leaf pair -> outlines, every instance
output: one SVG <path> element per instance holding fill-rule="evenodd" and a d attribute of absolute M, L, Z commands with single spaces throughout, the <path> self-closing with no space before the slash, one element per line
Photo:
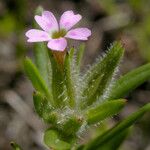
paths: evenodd
<path fill-rule="evenodd" d="M 84 76 L 83 78 L 83 82 L 82 84 L 84 85 L 82 91 L 82 100 L 81 98 L 82 108 L 83 108 L 92 104 L 96 101 L 99 100 L 109 100 L 121 98 L 127 94 L 138 86 L 150 78 L 150 63 L 149 63 L 138 68 L 128 73 L 120 78 L 114 83 L 113 78 L 114 75 L 118 67 L 120 61 L 124 52 L 124 50 L 119 42 L 115 42 L 103 58 L 99 59 L 96 64 L 91 67 Z"/>
<path fill-rule="evenodd" d="M 115 73 L 119 63 L 123 55 L 124 50 L 119 42 L 115 42 L 111 47 L 105 56 L 101 59 L 99 59 L 97 63 L 90 68 L 84 76 L 83 80 L 84 84 L 82 95 L 83 99 L 83 108 L 92 104 L 98 100 L 101 99 L 99 98 L 104 96 L 104 95 L 108 90 L 111 84 L 111 82 Z"/>

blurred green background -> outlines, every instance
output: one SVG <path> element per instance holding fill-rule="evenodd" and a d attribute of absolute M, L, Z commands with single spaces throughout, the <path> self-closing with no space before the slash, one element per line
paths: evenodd
<path fill-rule="evenodd" d="M 45 126 L 34 113 L 32 99 L 32 95 L 33 89 L 30 82 L 24 75 L 21 63 L 23 58 L 27 55 L 32 57 L 33 45 L 26 42 L 25 32 L 32 27 L 34 20 L 34 12 L 39 5 L 45 9 L 53 12 L 58 19 L 65 10 L 73 10 L 83 16 L 83 18 L 79 25 L 89 27 L 92 31 L 92 36 L 86 43 L 86 51 L 82 67 L 83 71 L 86 69 L 85 65 L 89 65 L 94 62 L 95 58 L 105 52 L 112 42 L 116 40 L 120 40 L 126 49 L 124 58 L 121 65 L 120 64 L 119 74 L 123 74 L 137 67 L 150 61 L 150 0 L 0 0 L 0 150 L 11 150 L 9 142 L 13 140 L 17 141 L 25 150 L 43 150 L 47 148 L 42 145 L 42 131 L 44 130 Z M 120 149 L 127 150 L 150 150 L 150 114 L 147 114 L 141 121 L 137 123 L 132 132 Z M 150 101 L 150 83 L 147 81 L 127 96 L 128 104 L 122 113 L 110 120 L 110 125 L 112 125 L 117 121 L 123 118 L 141 106 Z M 80 42 L 71 42 L 71 45 L 78 46 Z"/>

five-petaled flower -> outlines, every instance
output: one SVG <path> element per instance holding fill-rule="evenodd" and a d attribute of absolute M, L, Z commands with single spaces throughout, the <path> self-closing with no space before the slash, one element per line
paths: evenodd
<path fill-rule="evenodd" d="M 35 19 L 38 24 L 43 30 L 34 29 L 30 29 L 30 30 L 26 32 L 26 36 L 29 38 L 28 41 L 29 42 L 37 42 L 48 41 L 48 42 L 47 46 L 52 50 L 60 51 L 64 51 L 66 49 L 67 45 L 66 37 L 67 38 L 78 40 L 87 40 L 90 35 L 91 35 L 91 31 L 87 28 L 80 28 L 70 29 L 81 20 L 82 16 L 78 14 L 74 15 L 73 11 L 67 11 L 63 13 L 60 19 L 59 24 L 58 23 L 54 15 L 49 11 L 43 11 L 42 16 L 35 15 Z"/>

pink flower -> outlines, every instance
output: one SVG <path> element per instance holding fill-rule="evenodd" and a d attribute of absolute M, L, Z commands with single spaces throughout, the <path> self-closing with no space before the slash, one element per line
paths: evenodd
<path fill-rule="evenodd" d="M 78 40 L 87 40 L 90 35 L 91 35 L 91 31 L 87 28 L 80 28 L 70 29 L 81 20 L 82 16 L 78 14 L 76 15 L 72 12 L 74 11 L 67 11 L 63 13 L 60 19 L 59 24 L 58 23 L 55 17 L 52 12 L 47 11 L 43 11 L 42 16 L 40 16 L 36 15 L 35 18 L 36 21 L 43 30 L 34 29 L 30 29 L 30 30 L 26 32 L 26 36 L 29 38 L 28 41 L 29 42 L 37 42 L 48 41 L 48 42 L 47 46 L 52 50 L 60 51 L 64 51 L 67 46 L 67 42 L 66 38 L 68 38 Z"/>

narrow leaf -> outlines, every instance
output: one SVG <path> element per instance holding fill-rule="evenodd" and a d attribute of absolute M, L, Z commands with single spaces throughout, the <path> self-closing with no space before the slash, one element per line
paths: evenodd
<path fill-rule="evenodd" d="M 96 123 L 103 120 L 116 114 L 125 106 L 126 102 L 126 100 L 122 99 L 118 99 L 120 100 L 117 100 L 105 102 L 96 107 L 89 110 L 88 109 L 87 116 L 87 120 L 88 124 L 91 124 Z"/>
<path fill-rule="evenodd" d="M 64 74 L 63 69 L 64 65 L 63 63 L 64 63 L 62 57 L 63 59 L 64 53 L 62 52 L 56 52 L 48 51 L 49 57 L 51 63 L 52 69 L 52 89 L 53 97 L 58 107 L 59 106 L 63 106 L 63 105 L 65 101 L 66 95 L 64 87 Z"/>
<path fill-rule="evenodd" d="M 45 81 L 45 82 L 50 89 L 51 80 L 49 79 L 51 79 L 50 74 L 51 76 L 51 67 L 50 62 L 48 57 L 48 53 L 47 50 L 46 45 L 43 44 L 45 43 L 36 43 L 35 46 L 34 50 L 35 56 L 35 63 L 42 77 Z"/>
<path fill-rule="evenodd" d="M 24 61 L 24 69 L 27 75 L 31 81 L 33 85 L 36 90 L 42 93 L 46 96 L 53 106 L 54 106 L 54 103 L 51 92 L 49 90 L 45 82 L 41 76 L 37 68 L 36 67 L 29 58 L 26 58 Z"/>
<path fill-rule="evenodd" d="M 85 44 L 81 44 L 76 54 L 76 63 L 78 71 L 80 71 L 81 63 L 85 49 Z"/>
<path fill-rule="evenodd" d="M 132 125 L 139 119 L 148 111 L 150 111 L 150 103 L 146 105 L 141 108 L 136 112 L 132 114 L 125 119 L 119 123 L 114 127 L 110 129 L 103 134 L 99 136 L 93 140 L 88 144 L 85 146 L 84 150 L 92 150 L 98 148 L 102 145 L 106 143 L 106 142 L 110 140 L 115 136 L 122 132 L 128 128 Z"/>
<path fill-rule="evenodd" d="M 119 42 L 115 42 L 111 47 L 105 56 L 101 59 L 99 59 L 97 63 L 91 67 L 91 68 L 85 75 L 83 81 L 84 86 L 82 95 L 84 103 L 83 106 L 83 108 L 88 105 L 90 105 L 102 96 L 107 90 L 108 89 L 111 82 L 114 74 L 122 57 L 124 50 Z"/>
<path fill-rule="evenodd" d="M 118 150 L 121 145 L 124 141 L 128 135 L 130 130 L 130 128 L 127 129 L 123 131 L 117 135 L 116 135 L 111 139 L 109 140 L 104 144 L 97 149 L 98 150 Z"/>
<path fill-rule="evenodd" d="M 38 92 L 34 92 L 33 95 L 33 100 L 35 109 L 37 114 L 42 118 L 43 118 L 44 121 L 49 123 L 53 123 L 54 124 L 56 122 L 57 118 L 57 113 L 53 111 L 54 109 L 51 105 L 49 101 L 40 93 Z"/>
<path fill-rule="evenodd" d="M 95 150 L 119 150 L 120 147 L 129 134 L 130 130 L 130 128 L 127 129 L 116 135 L 111 139 L 107 141 L 107 142 L 102 145 L 97 147 Z M 84 145 L 82 145 L 78 147 L 77 150 L 83 150 L 84 149 Z"/>
<path fill-rule="evenodd" d="M 68 143 L 60 139 L 58 132 L 54 130 L 47 130 L 44 135 L 44 141 L 46 145 L 50 148 L 57 150 L 69 150 L 71 147 L 72 146 Z"/>
<path fill-rule="evenodd" d="M 150 79 L 150 63 L 147 64 L 142 66 L 136 69 L 135 69 L 132 71 L 123 76 L 119 79 L 116 82 L 113 87 L 112 91 L 110 93 L 109 99 L 111 99 L 120 98 L 124 96 L 132 90 L 139 86 L 140 85 L 147 80 Z"/>
<path fill-rule="evenodd" d="M 74 107 L 75 105 L 76 98 L 75 89 L 74 83 L 72 75 L 71 65 L 71 61 L 70 57 L 72 57 L 68 52 L 66 55 L 64 68 L 65 70 L 65 80 L 67 91 L 68 96 L 69 100 L 68 99 L 70 107 Z"/>
<path fill-rule="evenodd" d="M 50 75 L 51 69 L 50 63 L 48 55 L 47 47 L 46 47 L 45 43 L 41 42 L 42 43 L 36 43 L 35 42 L 34 47 L 35 63 L 42 77 L 45 81 L 45 82 L 50 89 L 50 84 L 51 80 L 49 79 L 51 79 Z M 36 11 L 35 15 L 41 15 L 43 11 L 43 8 L 39 6 L 36 10 Z M 36 28 L 38 27 L 37 23 L 34 23 L 34 27 Z"/>
<path fill-rule="evenodd" d="M 74 52 L 75 50 L 73 46 L 69 51 L 70 62 L 73 62 L 74 54 Z"/>

